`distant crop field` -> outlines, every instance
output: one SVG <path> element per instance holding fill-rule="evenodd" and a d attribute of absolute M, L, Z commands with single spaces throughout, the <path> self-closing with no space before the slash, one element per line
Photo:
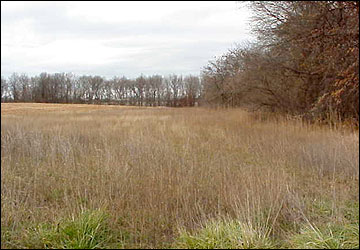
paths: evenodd
<path fill-rule="evenodd" d="M 14 103 L 1 105 L 1 248 L 265 248 L 359 248 L 359 132 L 307 124 L 299 120 L 263 113 L 250 113 L 240 109 L 172 108 L 158 108 L 100 105 Z"/>

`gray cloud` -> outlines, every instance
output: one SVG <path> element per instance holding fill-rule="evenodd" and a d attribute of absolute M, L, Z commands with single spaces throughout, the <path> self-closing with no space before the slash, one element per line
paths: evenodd
<path fill-rule="evenodd" d="M 152 20 L 151 13 L 147 19 L 131 20 L 124 19 L 109 21 L 98 17 L 88 18 L 68 13 L 71 8 L 64 3 L 60 4 L 48 2 L 43 2 L 23 8 L 7 8 L 2 1 L 1 20 L 1 45 L 3 53 L 1 57 L 2 75 L 8 75 L 14 71 L 35 74 L 43 71 L 52 72 L 73 72 L 77 74 L 96 74 L 108 77 L 116 75 L 124 75 L 130 77 L 135 77 L 140 74 L 167 74 L 171 73 L 184 74 L 198 74 L 203 66 L 215 56 L 223 53 L 236 42 L 252 39 L 247 30 L 247 25 L 241 15 L 245 15 L 246 11 L 239 11 L 228 20 L 226 14 L 237 11 L 235 5 L 220 9 L 213 5 L 207 7 L 181 10 L 168 10 L 164 9 L 156 14 L 162 16 Z M 119 16 L 121 12 L 119 7 Z"/>

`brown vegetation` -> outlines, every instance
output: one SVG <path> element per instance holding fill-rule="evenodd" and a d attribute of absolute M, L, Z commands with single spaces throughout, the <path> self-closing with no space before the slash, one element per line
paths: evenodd
<path fill-rule="evenodd" d="M 110 214 L 110 232 L 118 237 L 110 247 L 137 247 L 141 248 L 168 247 L 175 241 L 180 228 L 193 231 L 211 219 L 228 218 L 239 220 L 256 231 L 266 230 L 273 239 L 287 241 L 293 233 L 299 233 L 304 226 L 315 228 L 326 223 L 358 223 L 359 185 L 359 131 L 338 130 L 320 126 L 309 125 L 298 120 L 259 113 L 248 113 L 240 109 L 166 108 L 124 108 L 117 106 L 78 105 L 74 106 L 55 104 L 1 104 L 1 206 L 2 248 L 47 247 L 44 237 L 30 238 L 41 233 L 37 225 L 47 223 L 61 226 L 60 218 L 71 218 L 84 210 L 101 208 Z"/>
<path fill-rule="evenodd" d="M 355 1 L 253 1 L 249 5 L 253 12 L 252 28 L 257 37 L 256 43 L 233 49 L 214 61 L 210 62 L 203 70 L 203 97 L 209 104 L 227 106 L 249 106 L 256 109 L 260 108 L 295 115 L 301 115 L 309 119 L 338 120 L 342 121 L 347 120 L 358 124 L 359 117 L 359 3 Z"/>

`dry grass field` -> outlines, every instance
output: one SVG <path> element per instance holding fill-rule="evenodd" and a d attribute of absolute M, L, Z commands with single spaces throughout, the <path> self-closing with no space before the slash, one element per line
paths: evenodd
<path fill-rule="evenodd" d="M 148 108 L 102 105 L 26 104 L 1 104 L 1 248 L 8 248 L 359 248 L 359 130 L 353 131 L 306 124 L 294 119 L 260 113 L 249 113 L 239 109 L 176 108 Z"/>

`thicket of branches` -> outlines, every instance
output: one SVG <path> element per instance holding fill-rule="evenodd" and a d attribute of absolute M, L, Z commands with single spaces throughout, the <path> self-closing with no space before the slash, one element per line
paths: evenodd
<path fill-rule="evenodd" d="M 1 102 L 34 102 L 57 103 L 85 103 L 100 104 L 104 103 L 109 104 L 135 105 L 144 106 L 170 106 L 174 107 L 183 106 L 196 106 L 201 92 L 200 77 L 190 75 L 186 76 L 171 75 L 164 77 L 159 75 L 147 76 L 141 76 L 135 79 L 128 79 L 125 77 L 115 77 L 109 80 L 99 76 L 76 76 L 70 73 L 56 73 L 54 74 L 42 73 L 38 76 L 30 77 L 25 74 L 20 74 L 14 73 L 7 79 L 1 77 Z"/>
<path fill-rule="evenodd" d="M 252 29 L 257 37 L 256 43 L 230 50 L 218 59 L 209 62 L 202 72 L 203 84 L 203 97 L 208 104 L 227 106 L 248 106 L 297 115 L 303 115 L 310 118 L 325 119 L 335 115 L 341 120 L 350 119 L 358 122 L 359 110 L 359 3 L 354 1 L 341 2 L 337 1 L 254 1 L 248 3 L 253 12 Z"/>

